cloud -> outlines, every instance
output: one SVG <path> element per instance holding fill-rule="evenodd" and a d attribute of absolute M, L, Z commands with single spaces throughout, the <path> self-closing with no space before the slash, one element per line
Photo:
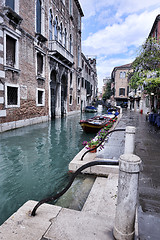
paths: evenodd
<path fill-rule="evenodd" d="M 103 85 L 103 79 L 106 77 L 111 77 L 111 73 L 114 68 L 114 67 L 119 66 L 130 63 L 132 63 L 134 59 L 133 57 L 124 58 L 118 57 L 120 58 L 112 58 L 98 57 L 97 60 L 97 69 L 98 81 L 98 85 L 99 89 L 101 89 Z"/>
<path fill-rule="evenodd" d="M 144 12 L 138 15 L 139 14 L 134 14 L 130 15 L 121 23 L 117 24 L 117 23 L 110 26 L 106 26 L 104 29 L 100 30 L 93 34 L 89 36 L 88 37 L 87 39 L 82 42 L 83 48 L 83 49 L 86 53 L 87 54 L 97 54 L 97 55 L 106 53 L 105 54 L 107 55 L 125 53 L 127 52 L 130 46 L 134 46 L 137 47 L 141 45 L 145 40 L 147 38 L 154 21 L 155 17 L 156 16 L 158 11 L 160 12 L 160 7 L 159 10 L 156 10 L 152 12 Z"/>
<path fill-rule="evenodd" d="M 154 8 L 159 8 L 159 0 L 145 0 L 145 4 L 143 0 L 109 0 L 111 1 L 105 0 L 99 0 L 101 1 L 93 0 L 79 0 L 85 15 L 85 18 L 88 18 L 92 16 L 95 16 L 97 13 L 109 8 L 116 9 L 117 15 L 116 13 L 116 17 L 121 17 L 122 15 L 127 13 L 128 14 L 137 12 L 141 11 L 145 11 L 146 9 L 151 10 L 156 9 Z"/>

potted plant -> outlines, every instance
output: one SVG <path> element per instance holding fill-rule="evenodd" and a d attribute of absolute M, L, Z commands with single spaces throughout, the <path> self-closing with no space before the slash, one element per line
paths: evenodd
<path fill-rule="evenodd" d="M 99 145 L 100 141 L 98 138 L 93 138 L 95 139 L 91 139 L 89 142 L 85 141 L 84 140 L 83 144 L 88 150 L 93 149 L 95 150 L 90 151 L 93 153 L 97 151 L 97 149 L 94 149 L 95 147 Z"/>

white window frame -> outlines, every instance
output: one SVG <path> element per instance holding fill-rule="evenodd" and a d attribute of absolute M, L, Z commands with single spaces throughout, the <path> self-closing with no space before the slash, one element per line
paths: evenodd
<path fill-rule="evenodd" d="M 5 107 L 7 108 L 11 108 L 20 107 L 20 86 L 17 84 L 5 83 Z M 18 92 L 17 96 L 18 94 L 17 99 L 17 105 L 8 105 L 8 103 L 7 98 L 8 100 L 7 89 L 8 87 L 12 87 L 17 88 Z"/>
<path fill-rule="evenodd" d="M 19 35 L 11 31 L 4 30 L 4 66 L 11 68 L 19 69 Z M 14 39 L 15 41 L 15 63 L 14 67 L 11 66 L 6 64 L 6 35 L 7 35 Z"/>
<path fill-rule="evenodd" d="M 36 91 L 36 106 L 45 106 L 45 89 L 39 88 L 37 88 Z M 43 92 L 42 99 L 42 103 L 40 103 L 42 104 L 38 103 L 38 93 L 39 91 Z"/>

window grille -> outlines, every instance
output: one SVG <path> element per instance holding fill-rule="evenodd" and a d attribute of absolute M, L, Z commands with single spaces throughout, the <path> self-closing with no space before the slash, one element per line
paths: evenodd
<path fill-rule="evenodd" d="M 18 103 L 18 88 L 17 87 L 13 87 L 7 86 L 7 105 L 17 105 Z"/>
<path fill-rule="evenodd" d="M 38 104 L 43 104 L 43 91 L 38 90 Z"/>

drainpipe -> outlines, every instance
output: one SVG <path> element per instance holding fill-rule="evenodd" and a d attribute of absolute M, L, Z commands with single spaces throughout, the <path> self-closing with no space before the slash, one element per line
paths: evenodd
<path fill-rule="evenodd" d="M 127 125 L 126 130 L 125 145 L 124 154 L 132 154 L 134 153 L 135 137 L 135 130 L 136 128 L 132 126 L 128 126 Z"/>
<path fill-rule="evenodd" d="M 137 202 L 138 184 L 139 174 L 141 166 L 141 160 L 138 156 L 131 154 L 125 154 L 120 156 L 119 163 L 119 172 L 118 189 L 117 208 L 116 206 L 115 224 L 113 230 L 113 234 L 116 240 L 133 240 L 134 238 L 135 230 L 135 226 L 136 206 Z"/>

